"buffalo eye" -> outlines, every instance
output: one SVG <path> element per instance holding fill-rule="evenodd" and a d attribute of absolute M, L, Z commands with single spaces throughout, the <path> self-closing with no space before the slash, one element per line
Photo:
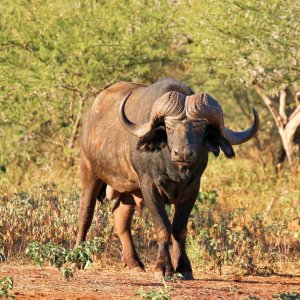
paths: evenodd
<path fill-rule="evenodd" d="M 192 126 L 194 131 L 199 134 L 204 133 L 207 126 L 207 122 L 203 120 L 198 120 L 200 121 L 196 121 L 192 122 Z"/>

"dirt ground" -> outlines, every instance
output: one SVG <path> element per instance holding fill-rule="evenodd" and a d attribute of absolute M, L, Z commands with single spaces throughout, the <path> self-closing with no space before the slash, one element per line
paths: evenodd
<path fill-rule="evenodd" d="M 46 267 L 38 268 L 31 265 L 15 265 L 5 264 L 0 267 L 0 278 L 7 276 L 12 276 L 15 282 L 13 290 L 16 299 L 84 299 L 88 300 L 97 299 L 141 299 L 136 293 L 141 288 L 146 291 L 157 290 L 164 287 L 162 283 L 154 280 L 150 270 L 142 274 L 124 270 L 110 269 L 106 267 L 103 269 L 99 266 L 92 265 L 89 269 L 76 272 L 73 279 L 69 282 L 62 278 L 61 274 L 57 269 L 50 267 Z M 282 293 L 300 293 L 300 276 L 279 275 L 267 277 L 251 276 L 247 276 L 237 279 L 228 276 L 208 275 L 195 274 L 196 279 L 192 281 L 188 281 L 166 282 L 171 288 L 171 299 L 274 299 L 274 295 Z"/>

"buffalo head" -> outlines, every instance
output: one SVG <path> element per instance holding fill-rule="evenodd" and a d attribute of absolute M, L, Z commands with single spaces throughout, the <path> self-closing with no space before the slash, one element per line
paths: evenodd
<path fill-rule="evenodd" d="M 229 159 L 235 155 L 232 146 L 246 142 L 255 135 L 259 127 L 259 118 L 257 112 L 253 108 L 254 121 L 251 127 L 245 131 L 237 132 L 231 130 L 224 125 L 223 111 L 220 104 L 213 98 L 207 94 L 203 93 L 199 93 L 188 96 L 172 91 L 165 94 L 155 101 L 152 107 L 149 121 L 141 125 L 137 125 L 131 122 L 127 117 L 124 110 L 126 102 L 131 94 L 128 94 L 123 100 L 120 106 L 120 120 L 125 129 L 140 139 L 137 145 L 137 150 L 150 152 L 155 151 L 159 151 L 167 146 L 170 150 L 172 162 L 181 165 L 192 165 L 196 164 L 201 153 L 209 151 L 213 152 L 215 156 L 219 156 L 220 148 Z"/>

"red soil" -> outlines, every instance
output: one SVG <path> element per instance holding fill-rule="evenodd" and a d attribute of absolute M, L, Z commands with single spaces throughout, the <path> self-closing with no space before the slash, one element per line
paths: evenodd
<path fill-rule="evenodd" d="M 152 290 L 157 290 L 164 287 L 162 283 L 154 280 L 150 271 L 142 274 L 123 270 L 110 269 L 108 268 L 102 269 L 96 265 L 91 266 L 89 269 L 76 272 L 73 279 L 69 282 L 62 278 L 61 274 L 57 269 L 50 267 L 37 268 L 31 265 L 19 266 L 5 264 L 0 267 L 0 279 L 5 276 L 13 276 L 15 284 L 12 292 L 17 299 L 125 299 L 141 299 L 136 293 L 141 287 L 146 291 Z M 171 288 L 171 299 L 251 299 L 251 297 L 255 297 L 259 299 L 274 299 L 274 295 L 281 293 L 300 293 L 300 276 L 272 276 L 268 277 L 252 276 L 246 276 L 238 279 L 237 281 L 227 276 L 207 275 L 196 274 L 196 279 L 192 281 L 188 281 L 166 282 Z"/>

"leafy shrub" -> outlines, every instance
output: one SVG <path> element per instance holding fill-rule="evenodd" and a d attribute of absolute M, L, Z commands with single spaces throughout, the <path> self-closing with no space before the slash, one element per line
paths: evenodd
<path fill-rule="evenodd" d="M 74 242 L 78 224 L 79 193 L 71 191 L 65 192 L 59 191 L 55 185 L 47 185 L 37 187 L 29 193 L 21 192 L 16 194 L 0 196 L 0 229 L 2 254 L 1 259 L 9 259 L 19 253 L 23 256 L 23 252 L 27 247 L 27 253 L 38 266 L 46 262 L 62 270 L 67 276 L 74 270 L 71 264 L 77 264 L 83 267 L 87 267 L 100 251 L 107 257 L 113 258 L 118 262 L 121 256 L 119 239 L 113 234 L 113 219 L 112 210 L 115 202 L 109 201 L 97 205 L 87 241 L 76 249 L 70 251 Z M 188 228 L 187 252 L 194 267 L 213 268 L 221 272 L 224 266 L 234 267 L 240 273 L 251 273 L 267 275 L 274 273 L 281 266 L 294 261 L 293 253 L 298 249 L 298 231 L 290 228 L 286 211 L 280 221 L 265 221 L 265 213 L 256 214 L 248 208 L 242 208 L 234 210 L 224 208 L 220 192 L 213 189 L 208 191 L 201 192 L 189 219 Z M 135 214 L 132 224 L 132 231 L 137 249 L 145 263 L 152 262 L 154 258 L 150 254 L 149 248 L 156 246 L 155 230 L 149 213 L 146 208 L 142 214 Z M 171 220 L 174 211 L 173 207 L 168 207 Z M 295 214 L 296 210 L 287 212 Z"/>
<path fill-rule="evenodd" d="M 25 251 L 26 255 L 30 256 L 35 265 L 40 266 L 46 261 L 48 261 L 51 266 L 54 266 L 60 269 L 65 262 L 65 259 L 67 254 L 67 250 L 62 247 L 56 245 L 52 243 L 42 244 L 38 242 L 31 242 Z"/>
<path fill-rule="evenodd" d="M 292 235 L 284 224 L 278 222 L 268 225 L 263 224 L 263 214 L 258 214 L 246 221 L 246 209 L 239 209 L 219 215 L 215 214 L 213 207 L 203 210 L 195 209 L 200 216 L 191 219 L 190 222 L 195 231 L 195 236 L 188 237 L 188 252 L 193 263 L 196 264 L 203 264 L 203 261 L 212 263 L 214 267 L 218 269 L 221 274 L 222 267 L 226 265 L 234 266 L 238 271 L 244 274 L 251 274 L 270 275 L 274 273 L 276 266 L 275 262 L 282 258 L 284 254 L 282 250 L 282 245 L 287 237 L 293 239 Z"/>
<path fill-rule="evenodd" d="M 92 257 L 93 255 L 97 255 L 100 254 L 103 248 L 103 239 L 101 238 L 95 238 L 92 240 L 90 240 L 86 242 L 82 242 L 79 246 L 74 249 L 69 251 L 65 257 L 65 261 L 67 262 L 79 264 L 86 268 L 93 262 Z"/>
<path fill-rule="evenodd" d="M 277 298 L 281 300 L 299 300 L 300 298 L 300 294 L 298 293 L 281 293 L 279 294 L 273 295 L 273 298 Z"/>
<path fill-rule="evenodd" d="M 0 251 L 0 263 L 5 261 L 5 256 L 3 252 L 4 251 Z"/>
<path fill-rule="evenodd" d="M 156 290 L 155 289 L 151 289 L 149 292 L 145 291 L 142 287 L 137 291 L 137 295 L 138 295 L 142 298 L 140 299 L 155 300 L 167 300 L 171 299 L 171 288 L 166 284 L 164 280 L 163 279 L 164 289 L 160 288 Z"/>
<path fill-rule="evenodd" d="M 0 298 L 5 297 L 7 299 L 15 299 L 15 297 L 11 294 L 10 293 L 13 288 L 14 284 L 14 281 L 12 277 L 3 277 L 0 281 Z"/>
<path fill-rule="evenodd" d="M 218 196 L 218 194 L 216 190 L 212 190 L 210 191 L 206 191 L 199 193 L 197 199 L 202 205 L 205 202 L 209 201 L 210 204 L 215 204 Z"/>
<path fill-rule="evenodd" d="M 64 248 L 56 245 L 52 243 L 42 244 L 38 242 L 34 242 L 30 243 L 26 250 L 26 255 L 30 256 L 33 262 L 39 267 L 47 261 L 50 265 L 62 270 L 63 276 L 68 280 L 72 278 L 76 266 L 82 266 L 86 268 L 93 262 L 92 257 L 94 255 L 98 255 L 102 250 L 103 240 L 100 238 L 96 238 L 87 242 L 82 242 L 79 246 L 72 250 L 68 251 Z M 71 267 L 68 265 L 72 264 Z"/>

